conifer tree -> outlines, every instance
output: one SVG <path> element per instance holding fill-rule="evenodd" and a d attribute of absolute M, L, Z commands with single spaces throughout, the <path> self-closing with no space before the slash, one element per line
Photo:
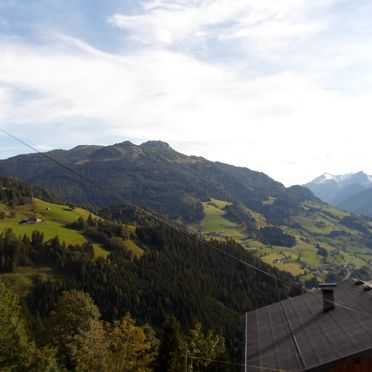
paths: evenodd
<path fill-rule="evenodd" d="M 21 312 L 17 297 L 0 282 L 0 371 L 15 371 L 26 370 L 30 363 L 33 351 L 33 346 L 30 342 L 26 333 L 25 323 L 21 317 Z"/>
<path fill-rule="evenodd" d="M 181 325 L 174 315 L 169 315 L 165 320 L 162 330 L 162 336 L 160 342 L 159 354 L 157 364 L 157 371 L 162 372 L 164 371 L 169 372 L 175 372 L 181 370 L 183 361 L 182 357 L 183 353 L 182 346 L 183 346 L 182 333 Z"/>

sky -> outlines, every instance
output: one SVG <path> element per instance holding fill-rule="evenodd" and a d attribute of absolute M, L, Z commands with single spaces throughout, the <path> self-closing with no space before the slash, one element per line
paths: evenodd
<path fill-rule="evenodd" d="M 58 148 L 68 149 L 81 144 L 96 144 L 107 145 L 129 140 L 137 144 L 150 140 L 166 140 L 175 150 L 191 155 L 197 155 L 263 172 L 287 186 L 305 183 L 325 172 L 336 174 L 364 171 L 372 175 L 372 22 L 372 2 L 367 0 L 51 0 L 0 0 L 0 128 L 8 131 L 42 151 Z M 31 151 L 0 132 L 0 159 Z"/>

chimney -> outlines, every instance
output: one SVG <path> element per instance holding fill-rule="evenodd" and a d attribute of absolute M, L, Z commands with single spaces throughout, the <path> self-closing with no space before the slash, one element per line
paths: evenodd
<path fill-rule="evenodd" d="M 334 309 L 335 308 L 334 297 L 334 288 L 338 285 L 335 283 L 322 283 L 324 284 L 319 284 L 319 288 L 323 289 L 322 290 L 323 300 L 323 312 L 327 312 Z"/>

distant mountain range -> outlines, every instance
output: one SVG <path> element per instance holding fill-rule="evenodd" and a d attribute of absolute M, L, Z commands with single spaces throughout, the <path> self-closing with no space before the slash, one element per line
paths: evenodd
<path fill-rule="evenodd" d="M 315 195 L 325 202 L 351 212 L 361 214 L 372 216 L 372 176 L 362 172 L 339 175 L 334 175 L 326 173 L 306 184 L 304 186 L 311 190 Z"/>

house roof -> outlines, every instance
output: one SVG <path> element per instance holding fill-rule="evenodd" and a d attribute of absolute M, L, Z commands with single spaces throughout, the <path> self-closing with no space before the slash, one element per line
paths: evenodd
<path fill-rule="evenodd" d="M 350 357 L 365 353 L 372 353 L 372 291 L 366 291 L 362 285 L 355 285 L 354 281 L 350 279 L 338 285 L 334 290 L 335 309 L 328 312 L 323 312 L 323 305 L 322 294 L 320 289 L 252 311 L 247 314 L 247 365 L 252 366 L 259 366 L 263 369 L 251 367 L 249 371 L 267 371 L 263 368 L 291 371 L 315 370 L 319 367 Z"/>

